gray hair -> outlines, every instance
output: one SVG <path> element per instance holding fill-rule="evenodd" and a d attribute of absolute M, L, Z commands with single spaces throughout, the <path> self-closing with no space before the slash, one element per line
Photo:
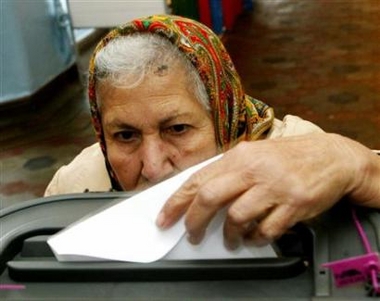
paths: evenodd
<path fill-rule="evenodd" d="M 145 34 L 137 33 L 136 34 L 119 37 L 111 41 L 102 49 L 97 54 L 95 58 L 96 71 L 95 75 L 98 82 L 102 82 L 106 81 L 114 86 L 129 89 L 136 87 L 142 82 L 147 74 L 161 72 L 165 72 L 168 65 L 178 64 L 184 70 L 188 80 L 189 86 L 193 88 L 195 96 L 208 112 L 210 109 L 209 98 L 204 85 L 197 70 L 178 48 L 165 38 L 154 34 L 144 33 Z M 99 100 L 97 105 L 100 106 Z"/>

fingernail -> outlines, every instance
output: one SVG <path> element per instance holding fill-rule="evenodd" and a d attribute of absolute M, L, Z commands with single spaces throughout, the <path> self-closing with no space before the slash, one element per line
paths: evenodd
<path fill-rule="evenodd" d="M 240 240 L 238 239 L 234 239 L 232 240 L 225 240 L 225 245 L 227 249 L 232 250 L 236 250 L 240 245 Z"/>
<path fill-rule="evenodd" d="M 262 247 L 267 245 L 271 243 L 271 240 L 268 239 L 261 236 L 255 236 L 253 240 L 253 244 L 258 247 Z"/>
<path fill-rule="evenodd" d="M 187 238 L 190 243 L 194 245 L 198 245 L 202 240 L 204 236 L 204 233 L 203 233 L 199 235 L 188 235 Z"/>
<path fill-rule="evenodd" d="M 165 228 L 166 224 L 165 226 L 165 214 L 162 212 L 160 212 L 156 220 L 156 225 L 161 228 Z"/>

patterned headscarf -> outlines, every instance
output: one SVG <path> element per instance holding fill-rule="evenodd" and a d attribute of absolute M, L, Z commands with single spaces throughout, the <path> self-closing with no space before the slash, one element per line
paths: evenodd
<path fill-rule="evenodd" d="M 166 38 L 177 47 L 196 68 L 205 87 L 210 101 L 211 113 L 213 118 L 217 145 L 224 151 L 230 148 L 240 141 L 245 140 L 256 140 L 262 134 L 271 127 L 274 117 L 273 110 L 264 103 L 245 94 L 238 74 L 225 48 L 217 35 L 204 25 L 196 21 L 187 18 L 171 15 L 158 15 L 136 19 L 113 30 L 98 44 L 90 61 L 89 72 L 89 82 L 88 91 L 93 124 L 100 144 L 106 159 L 106 163 L 114 188 L 120 188 L 107 159 L 107 153 L 100 116 L 96 98 L 96 68 L 94 61 L 96 54 L 112 40 L 118 37 L 129 35 L 136 33 L 149 32 Z"/>

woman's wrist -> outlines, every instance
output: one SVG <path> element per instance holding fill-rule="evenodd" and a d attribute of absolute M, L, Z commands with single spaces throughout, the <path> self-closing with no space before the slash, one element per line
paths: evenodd
<path fill-rule="evenodd" d="M 380 156 L 376 154 L 373 156 L 371 156 L 370 161 L 370 166 L 371 166 L 369 175 L 367 178 L 366 189 L 368 189 L 369 199 L 367 204 L 366 205 L 370 207 L 380 208 Z"/>
<path fill-rule="evenodd" d="M 357 142 L 348 138 L 337 135 L 341 141 L 339 141 L 346 164 L 345 164 L 348 168 L 342 172 L 347 173 L 347 177 L 349 181 L 347 188 L 347 195 L 349 196 L 353 203 L 364 206 L 380 208 L 380 156 L 374 152 Z"/>

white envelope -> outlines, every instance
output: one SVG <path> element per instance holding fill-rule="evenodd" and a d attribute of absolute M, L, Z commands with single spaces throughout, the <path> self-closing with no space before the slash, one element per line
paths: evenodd
<path fill-rule="evenodd" d="M 99 212 L 66 228 L 48 239 L 48 243 L 59 261 L 87 261 L 110 260 L 147 263 L 162 259 L 170 260 L 185 259 L 240 258 L 265 257 L 275 257 L 276 255 L 272 247 L 268 246 L 262 248 L 241 246 L 237 250 L 229 251 L 224 247 L 222 231 L 224 215 L 223 210 L 214 218 L 207 230 L 206 236 L 200 245 L 194 246 L 186 241 L 184 222 L 183 218 L 172 227 L 165 230 L 159 229 L 155 223 L 158 214 L 166 201 L 193 173 L 210 163 L 220 158 L 223 155 L 219 155 L 192 167 L 167 180 Z"/>

